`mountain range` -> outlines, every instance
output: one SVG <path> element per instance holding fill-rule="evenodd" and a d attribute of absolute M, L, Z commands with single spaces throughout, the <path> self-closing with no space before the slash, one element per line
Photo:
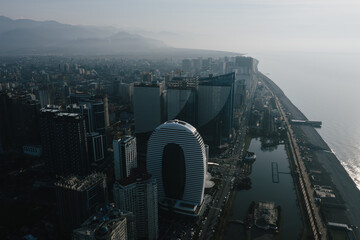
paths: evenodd
<path fill-rule="evenodd" d="M 111 28 L 107 28 L 84 26 L 78 26 L 63 24 L 53 21 L 36 21 L 25 19 L 12 20 L 6 17 L 0 16 L 0 55 L 25 54 L 125 54 L 133 52 L 144 52 L 160 48 L 167 48 L 166 44 L 161 41 L 125 32 L 116 32 L 116 30 Z"/>
<path fill-rule="evenodd" d="M 206 56 L 213 57 L 229 55 L 238 55 L 238 53 L 233 53 L 218 51 L 188 49 L 174 48 L 169 46 L 162 41 L 149 37 L 145 37 L 139 34 L 135 34 L 124 31 L 120 31 L 115 28 L 109 27 L 84 26 L 64 24 L 54 21 L 37 21 L 26 19 L 20 19 L 14 20 L 0 15 L 0 55 L 97 55 L 128 55 L 146 56 L 185 57 Z"/>

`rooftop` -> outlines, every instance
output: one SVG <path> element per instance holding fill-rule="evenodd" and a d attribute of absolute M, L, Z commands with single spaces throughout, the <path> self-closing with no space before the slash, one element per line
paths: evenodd
<path fill-rule="evenodd" d="M 92 236 L 96 235 L 103 236 L 111 233 L 112 231 L 118 223 L 123 221 L 127 216 L 131 216 L 133 215 L 130 211 L 121 210 L 109 204 L 102 204 L 97 206 L 95 214 L 87 219 L 81 226 L 80 228 L 74 230 L 74 234 L 86 235 L 87 236 Z"/>
<path fill-rule="evenodd" d="M 63 178 L 61 178 L 57 183 L 56 181 L 55 186 L 61 187 L 78 191 L 83 191 L 87 190 L 87 189 L 100 181 L 102 181 L 105 179 L 105 175 L 104 175 L 100 173 L 94 173 L 90 175 L 85 177 L 71 176 Z"/>
<path fill-rule="evenodd" d="M 195 127 L 194 127 L 190 124 L 184 121 L 176 119 L 165 122 L 156 128 L 156 129 L 167 128 L 171 128 L 175 129 L 184 130 L 188 131 L 194 134 L 196 134 L 197 131 Z"/>

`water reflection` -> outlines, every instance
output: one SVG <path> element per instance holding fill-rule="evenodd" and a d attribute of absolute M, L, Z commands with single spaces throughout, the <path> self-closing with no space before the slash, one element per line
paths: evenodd
<path fill-rule="evenodd" d="M 243 180 L 236 182 L 241 185 L 237 190 L 232 210 L 230 220 L 245 220 L 250 206 L 253 201 L 257 202 L 262 201 L 269 201 L 273 202 L 277 205 L 281 206 L 281 213 L 280 232 L 276 234 L 271 232 L 259 230 L 254 227 L 250 230 L 244 231 L 244 226 L 234 222 L 228 222 L 223 239 L 243 239 L 246 233 L 250 239 L 266 235 L 271 238 L 284 239 L 297 239 L 302 228 L 302 224 L 292 177 L 290 173 L 289 164 L 284 145 L 280 145 L 268 147 L 264 147 L 259 139 L 253 139 L 248 150 L 256 154 L 256 160 L 252 162 L 243 162 L 239 164 L 239 175 Z M 279 174 L 277 183 L 273 182 L 272 163 L 276 163 Z"/>

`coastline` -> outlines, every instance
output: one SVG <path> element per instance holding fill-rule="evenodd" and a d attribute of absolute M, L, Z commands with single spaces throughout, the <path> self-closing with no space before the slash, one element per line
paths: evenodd
<path fill-rule="evenodd" d="M 296 144 L 299 146 L 299 151 L 300 161 L 305 167 L 305 172 L 306 178 L 310 180 L 312 187 L 308 192 L 311 198 L 314 192 L 313 186 L 316 185 L 313 174 L 314 172 L 321 173 L 320 178 L 324 180 L 318 182 L 325 184 L 332 187 L 336 196 L 336 201 L 329 201 L 329 203 L 321 204 L 315 211 L 322 217 L 323 223 L 333 222 L 344 223 L 350 226 L 360 226 L 360 192 L 355 183 L 327 144 L 316 130 L 311 126 L 301 125 L 303 126 L 296 126 L 292 125 L 291 128 L 294 134 Z M 302 120 L 307 120 L 306 116 L 289 100 L 281 89 L 269 78 L 259 72 L 259 77 L 267 86 L 278 99 L 282 106 L 288 118 Z M 355 235 L 359 236 L 359 230 L 353 227 Z"/>

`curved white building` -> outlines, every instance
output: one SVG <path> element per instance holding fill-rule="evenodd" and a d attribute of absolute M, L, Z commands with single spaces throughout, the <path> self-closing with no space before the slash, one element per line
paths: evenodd
<path fill-rule="evenodd" d="M 147 153 L 147 170 L 156 180 L 158 184 L 158 198 L 160 207 L 166 208 L 170 208 L 179 213 L 191 215 L 196 215 L 200 207 L 203 202 L 206 177 L 206 149 L 202 138 L 196 129 L 191 125 L 183 121 L 177 120 L 171 120 L 157 127 L 149 139 Z"/>

